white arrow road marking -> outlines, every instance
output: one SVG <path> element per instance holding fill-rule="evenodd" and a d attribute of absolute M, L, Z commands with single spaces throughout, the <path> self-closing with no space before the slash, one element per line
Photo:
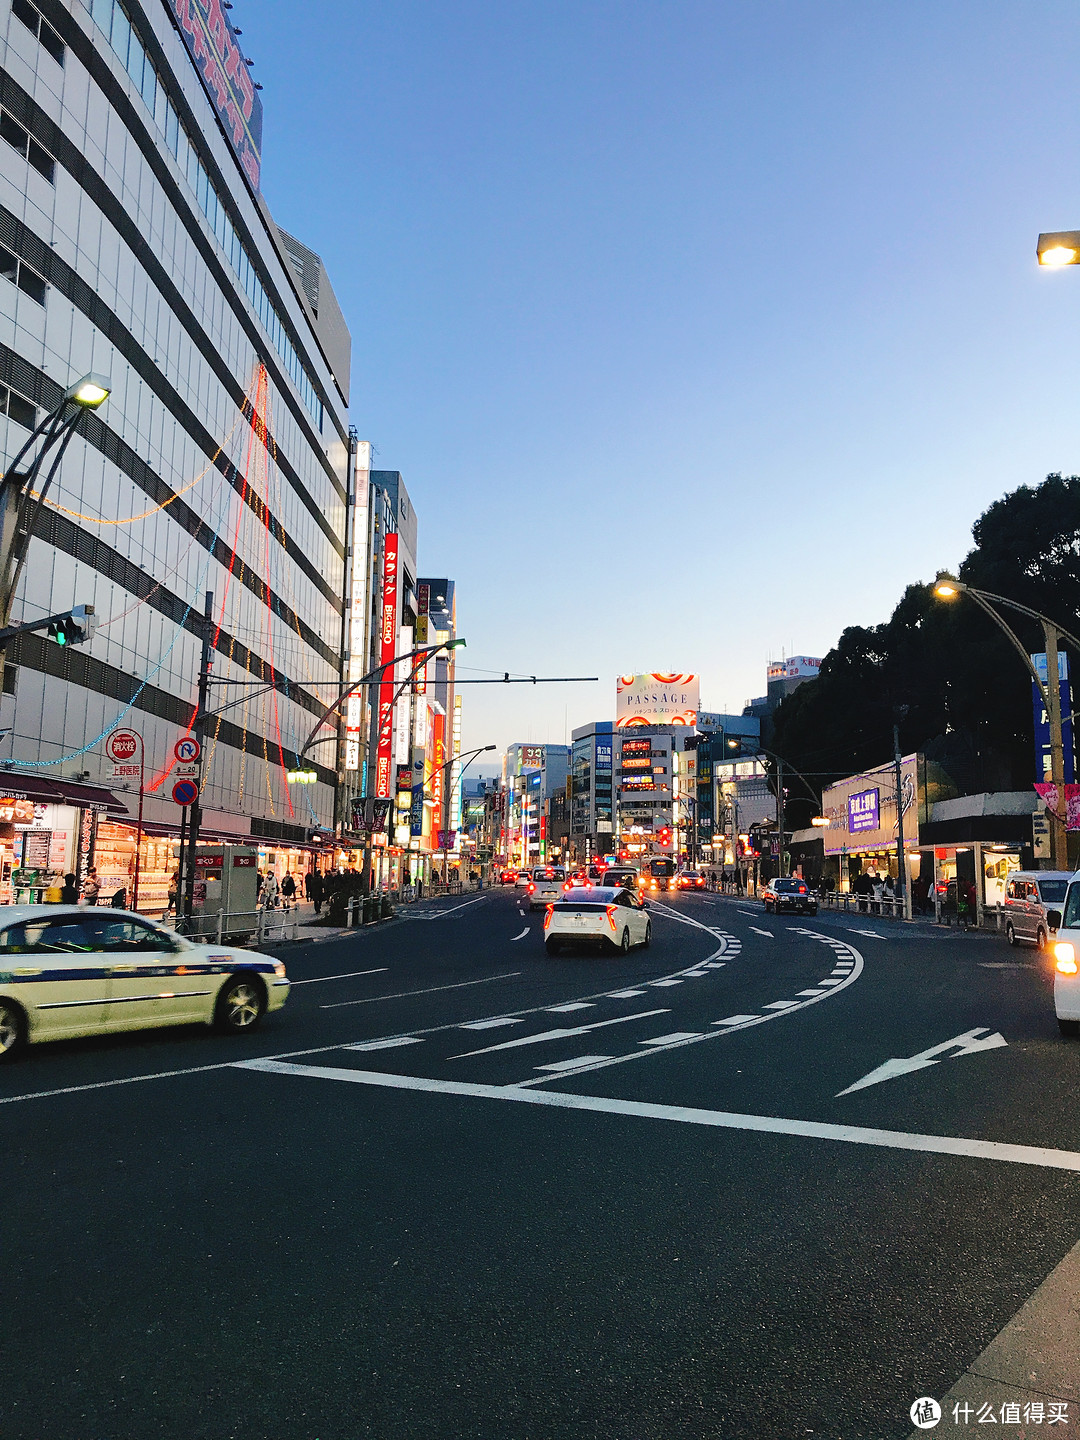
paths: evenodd
<path fill-rule="evenodd" d="M 472 1056 L 527 1046 L 532 1044 L 586 1034 L 593 1030 L 670 1012 L 665 1009 L 658 1009 L 627 1016 L 623 1016 L 608 1020 L 572 1027 L 563 1027 L 536 1034 L 521 1036 L 509 1041 L 447 1057 L 448 1059 L 465 1058 Z"/>
<path fill-rule="evenodd" d="M 885 937 L 878 933 L 864 929 L 857 929 L 850 927 L 843 927 L 851 933 L 872 938 L 879 938 L 884 939 Z"/>
<path fill-rule="evenodd" d="M 752 932 L 770 938 L 775 938 L 772 932 L 754 926 L 748 927 Z"/>
<path fill-rule="evenodd" d="M 945 1058 L 945 1052 L 955 1047 L 955 1054 L 951 1058 L 1007 1046 L 1007 1042 L 999 1032 L 989 1033 L 986 1027 L 977 1027 L 972 1030 L 924 1051 L 912 1057 L 890 1059 L 855 1083 L 838 1093 L 837 1098 L 888 1079 L 936 1064 L 941 1058 Z"/>
<path fill-rule="evenodd" d="M 520 940 L 529 934 L 530 928 L 531 927 L 527 926 L 519 934 L 512 938 L 512 942 Z"/>

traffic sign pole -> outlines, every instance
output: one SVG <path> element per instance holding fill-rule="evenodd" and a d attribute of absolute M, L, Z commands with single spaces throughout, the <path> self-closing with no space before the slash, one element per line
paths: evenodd
<path fill-rule="evenodd" d="M 212 662 L 212 628 L 213 592 L 206 591 L 205 598 L 201 657 L 198 685 L 196 713 L 192 727 L 192 734 L 199 747 L 197 752 L 198 768 L 195 778 L 196 795 L 190 807 L 186 862 L 186 873 L 182 875 L 183 911 L 186 920 L 190 920 L 193 911 L 196 870 L 196 853 L 201 817 L 202 762 L 201 755 L 208 701 L 210 673 Z"/>
<path fill-rule="evenodd" d="M 141 847 L 143 832 L 145 782 L 145 746 L 141 733 L 132 730 L 112 731 L 106 742 L 106 752 L 116 765 L 126 759 L 131 759 L 133 741 L 139 756 L 139 798 L 132 892 L 129 909 L 138 912 L 138 894 L 141 869 Z"/>

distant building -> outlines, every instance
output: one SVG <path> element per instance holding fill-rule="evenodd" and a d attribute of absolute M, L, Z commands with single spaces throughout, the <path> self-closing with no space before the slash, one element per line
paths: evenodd
<path fill-rule="evenodd" d="M 503 786 L 506 808 L 506 857 L 509 863 L 540 864 L 546 857 L 546 822 L 542 824 L 544 803 L 552 794 L 565 787 L 570 764 L 570 746 L 545 743 L 515 742 L 508 747 L 503 759 Z"/>
<path fill-rule="evenodd" d="M 576 861 L 583 862 L 614 851 L 615 818 L 613 788 L 614 730 L 613 721 L 595 721 L 572 731 L 571 759 L 570 824 L 569 845 Z"/>
<path fill-rule="evenodd" d="M 675 852 L 674 826 L 675 772 L 675 752 L 678 740 L 688 735 L 684 726 L 636 725 L 615 735 L 614 778 L 618 849 L 632 860 L 641 860 L 653 855 L 673 856 Z"/>

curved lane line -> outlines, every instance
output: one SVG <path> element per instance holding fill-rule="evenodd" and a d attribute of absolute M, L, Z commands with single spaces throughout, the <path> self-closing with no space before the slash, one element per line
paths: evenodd
<path fill-rule="evenodd" d="M 530 927 L 526 926 L 521 932 L 521 933 L 511 938 L 511 943 L 521 940 L 530 933 Z"/>

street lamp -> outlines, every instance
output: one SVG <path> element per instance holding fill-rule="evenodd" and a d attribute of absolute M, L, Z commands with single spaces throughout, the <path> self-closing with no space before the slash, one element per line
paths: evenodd
<path fill-rule="evenodd" d="M 1066 232 L 1050 232 L 1038 235 L 1037 258 L 1040 266 L 1048 268 L 1061 268 L 1068 265 L 1080 263 L 1080 230 Z"/>
<path fill-rule="evenodd" d="M 58 405 L 43 417 L 6 469 L 0 484 L 0 627 L 8 627 L 14 598 L 25 563 L 30 539 L 35 530 L 47 495 L 67 447 L 84 415 L 90 410 L 96 409 L 109 397 L 111 383 L 100 374 L 88 374 L 68 388 Z M 36 506 L 28 513 L 23 513 L 26 499 L 32 495 L 47 456 L 54 451 L 52 462 L 36 496 Z M 39 439 L 42 445 L 26 471 L 19 471 L 20 463 Z M 3 662 L 3 652 L 0 646 L 0 666 Z"/>
<path fill-rule="evenodd" d="M 1063 794 L 1064 776 L 1064 761 L 1058 649 L 1059 640 L 1066 639 L 1080 652 L 1080 640 L 1040 612 L 1013 600 L 966 584 L 947 572 L 939 572 L 934 584 L 934 594 L 945 601 L 966 594 L 989 615 L 1008 637 L 1022 658 L 1033 679 L 1046 711 L 1050 728 L 1051 780 L 1058 788 L 1059 797 Z M 1044 683 L 1026 647 L 1002 615 L 995 609 L 995 605 L 1002 605 L 1040 623 L 1043 629 L 1047 661 L 1047 679 Z M 1068 869 L 1066 835 L 1063 817 L 1051 808 L 1051 864 L 1056 870 Z M 1080 233 L 1076 239 L 1080 248 Z"/>

